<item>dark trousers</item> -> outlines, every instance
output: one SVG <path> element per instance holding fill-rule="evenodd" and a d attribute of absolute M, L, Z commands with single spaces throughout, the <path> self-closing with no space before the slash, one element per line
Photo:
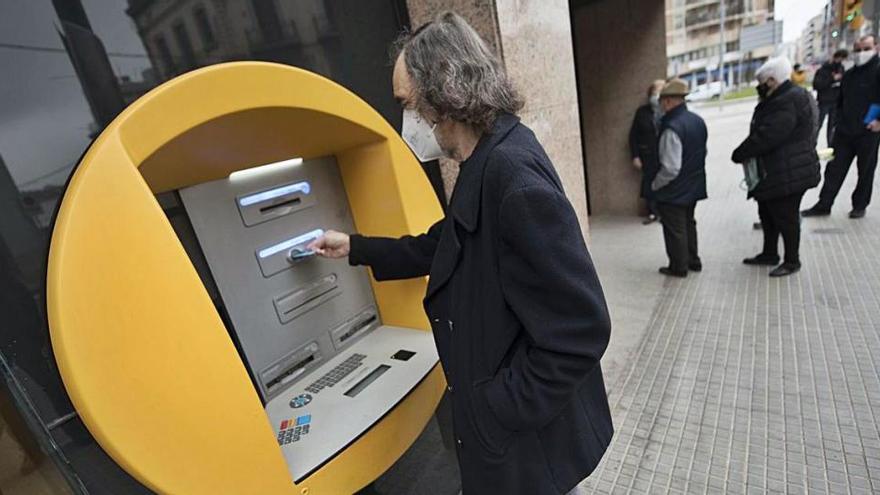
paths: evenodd
<path fill-rule="evenodd" d="M 657 208 L 660 214 L 667 254 L 669 258 L 669 269 L 678 272 L 686 272 L 690 264 L 700 262 L 698 251 L 698 246 L 695 217 L 694 216 L 696 204 L 685 205 L 675 205 L 658 201 Z"/>
<path fill-rule="evenodd" d="M 658 218 L 661 216 L 658 208 L 658 204 L 656 200 L 650 199 L 646 199 L 646 203 L 649 214 L 653 215 Z"/>
<path fill-rule="evenodd" d="M 785 250 L 784 261 L 788 263 L 799 264 L 800 220 L 800 205 L 804 192 L 779 198 L 765 201 L 758 201 L 759 214 L 764 235 L 764 245 L 762 254 L 773 256 L 778 256 L 778 242 L 781 234 Z"/>
<path fill-rule="evenodd" d="M 827 115 L 828 123 L 826 130 L 827 142 L 829 147 L 833 141 L 834 130 L 837 123 L 837 104 L 836 103 L 824 103 L 819 105 L 819 117 L 818 126 L 816 130 L 817 138 L 823 124 Z"/>
<path fill-rule="evenodd" d="M 823 186 L 821 190 L 819 205 L 825 209 L 830 209 L 845 179 L 853 160 L 857 158 L 858 181 L 852 196 L 852 203 L 853 209 L 864 209 L 869 205 L 871 198 L 875 172 L 878 159 L 878 145 L 880 145 L 880 134 L 869 133 L 855 138 L 836 135 L 833 144 L 835 151 L 835 158 L 826 165 Z"/>

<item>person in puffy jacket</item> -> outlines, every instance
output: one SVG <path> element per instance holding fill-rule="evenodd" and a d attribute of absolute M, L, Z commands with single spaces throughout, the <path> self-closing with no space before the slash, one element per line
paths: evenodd
<path fill-rule="evenodd" d="M 758 255 L 744 260 L 747 265 L 780 265 L 770 272 L 770 276 L 777 277 L 793 274 L 802 268 L 799 254 L 800 232 L 799 208 L 804 192 L 820 183 L 820 169 L 816 146 L 816 127 L 818 123 L 818 108 L 810 92 L 790 82 L 791 64 L 786 58 L 776 58 L 768 61 L 757 73 L 760 100 L 754 112 L 749 135 L 733 152 L 732 161 L 743 164 L 756 160 L 760 181 L 748 194 L 758 202 L 764 238 L 763 250 Z M 779 264 L 780 260 L 778 245 L 780 234 L 783 238 L 785 250 L 783 263 Z"/>

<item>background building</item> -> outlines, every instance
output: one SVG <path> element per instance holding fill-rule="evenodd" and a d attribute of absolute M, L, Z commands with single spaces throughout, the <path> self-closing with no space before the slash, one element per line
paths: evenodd
<path fill-rule="evenodd" d="M 751 72 L 762 62 L 774 54 L 781 39 L 772 39 L 768 44 L 745 52 L 739 48 L 743 27 L 773 22 L 775 5 L 774 0 L 727 0 L 723 1 L 687 0 L 666 0 L 666 28 L 668 65 L 667 72 L 668 76 L 678 76 L 690 80 L 694 85 L 719 80 L 719 69 L 721 34 L 720 25 L 722 7 L 724 3 L 725 24 L 724 35 L 725 46 L 724 63 L 724 76 L 728 83 L 736 83 L 749 79 Z"/>
<path fill-rule="evenodd" d="M 880 21 L 880 13 L 877 8 L 877 0 L 869 0 L 861 2 L 860 6 L 856 12 L 861 14 L 850 20 L 846 19 L 843 0 L 828 0 L 820 13 L 810 21 L 803 31 L 797 43 L 798 49 L 795 61 L 806 64 L 821 64 L 828 60 L 835 51 L 841 48 L 851 48 L 854 41 L 860 36 L 874 32 L 876 27 Z"/>
<path fill-rule="evenodd" d="M 812 18 L 802 32 L 798 42 L 798 55 L 795 60 L 797 63 L 811 64 L 820 62 L 824 59 L 826 51 L 823 45 L 824 38 L 823 35 L 826 29 L 826 21 L 824 13 Z"/>

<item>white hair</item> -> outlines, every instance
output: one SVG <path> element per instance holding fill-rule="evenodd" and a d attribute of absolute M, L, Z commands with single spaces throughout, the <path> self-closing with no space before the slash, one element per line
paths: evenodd
<path fill-rule="evenodd" d="M 782 57 L 771 58 L 759 68 L 756 74 L 756 78 L 760 81 L 765 81 L 771 77 L 781 84 L 786 81 L 790 80 L 793 69 L 792 63 L 790 61 L 787 57 L 782 56 Z"/>

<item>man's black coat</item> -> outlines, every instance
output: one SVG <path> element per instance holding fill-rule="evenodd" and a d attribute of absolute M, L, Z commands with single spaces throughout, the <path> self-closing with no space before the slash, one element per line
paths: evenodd
<path fill-rule="evenodd" d="M 641 173 L 641 186 L 640 193 L 642 198 L 651 199 L 653 195 L 651 184 L 660 168 L 658 147 L 659 131 L 659 123 L 655 120 L 653 108 L 649 103 L 638 108 L 634 117 L 629 136 L 630 153 L 633 159 L 640 158 L 643 166 Z"/>
<path fill-rule="evenodd" d="M 350 263 L 369 265 L 378 281 L 431 275 L 424 302 L 449 386 L 464 494 L 565 494 L 594 470 L 610 442 L 613 428 L 599 361 L 610 337 L 610 322 L 604 296 L 572 206 L 566 198 L 556 172 L 532 132 L 511 115 L 501 115 L 462 166 L 446 218 L 434 225 L 426 234 L 395 239 L 352 236 Z"/>

